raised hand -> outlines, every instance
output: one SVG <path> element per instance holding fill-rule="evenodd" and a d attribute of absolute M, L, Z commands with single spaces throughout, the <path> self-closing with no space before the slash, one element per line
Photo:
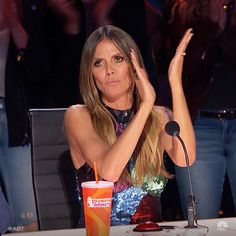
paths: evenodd
<path fill-rule="evenodd" d="M 137 90 L 139 91 L 141 98 L 142 102 L 150 106 L 150 110 L 151 109 L 155 101 L 156 96 L 155 91 L 149 80 L 148 75 L 145 69 L 140 66 L 138 62 L 137 56 L 132 48 L 131 53 L 131 57 L 136 75 L 135 81 Z"/>
<path fill-rule="evenodd" d="M 192 29 L 188 29 L 185 33 L 179 44 L 177 49 L 175 55 L 172 60 L 169 67 L 168 73 L 170 85 L 171 87 L 181 85 L 182 87 L 182 75 L 183 63 L 184 57 L 186 53 L 185 51 L 192 36 L 193 36 Z"/>

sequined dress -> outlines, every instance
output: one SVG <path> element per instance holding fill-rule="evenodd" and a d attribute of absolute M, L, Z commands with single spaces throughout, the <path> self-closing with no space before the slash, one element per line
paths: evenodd
<path fill-rule="evenodd" d="M 111 225 L 137 224 L 143 221 L 150 220 L 155 221 L 153 222 L 161 221 L 161 209 L 160 196 L 162 191 L 163 191 L 167 181 L 165 177 L 161 176 L 156 176 L 150 181 L 145 180 L 142 187 L 135 187 L 132 183 L 128 184 L 122 184 L 114 183 L 112 202 Z M 82 203 L 82 197 L 81 182 L 85 181 L 94 180 L 94 174 L 93 169 L 86 164 L 85 164 L 76 171 L 77 189 L 79 202 L 81 206 L 81 216 L 79 222 L 79 227 L 84 227 L 84 223 Z M 134 112 L 133 109 L 125 110 L 115 110 L 108 107 L 107 108 L 116 120 L 115 128 L 117 137 L 120 135 L 127 126 L 132 117 Z M 132 156 L 127 164 L 127 168 L 132 178 L 134 175 L 134 159 Z"/>

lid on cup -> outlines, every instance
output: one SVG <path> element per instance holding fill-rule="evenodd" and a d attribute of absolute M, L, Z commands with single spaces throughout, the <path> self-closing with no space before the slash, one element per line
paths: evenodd
<path fill-rule="evenodd" d="M 95 182 L 97 181 L 89 181 L 85 182 L 82 182 L 81 185 L 82 187 L 91 188 L 102 188 L 113 187 L 114 185 L 114 183 L 110 181 L 98 181 L 98 183 Z"/>

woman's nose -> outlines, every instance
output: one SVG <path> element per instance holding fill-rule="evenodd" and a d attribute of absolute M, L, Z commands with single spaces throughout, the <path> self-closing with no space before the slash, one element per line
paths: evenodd
<path fill-rule="evenodd" d="M 109 71 L 108 70 L 107 75 L 111 75 L 114 74 L 114 71 Z"/>
<path fill-rule="evenodd" d="M 114 70 L 112 66 L 111 65 L 107 65 L 107 75 L 110 75 L 114 74 Z"/>

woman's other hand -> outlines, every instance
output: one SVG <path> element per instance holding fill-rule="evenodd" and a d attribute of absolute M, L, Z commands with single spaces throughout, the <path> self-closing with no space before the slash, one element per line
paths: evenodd
<path fill-rule="evenodd" d="M 170 85 L 173 89 L 176 86 L 182 86 L 182 73 L 184 57 L 186 54 L 186 52 L 185 51 L 192 36 L 193 36 L 192 29 L 188 29 L 185 33 L 179 44 L 177 49 L 175 55 L 172 60 L 169 67 L 168 74 Z"/>
<path fill-rule="evenodd" d="M 140 94 L 142 102 L 150 106 L 150 110 L 152 108 L 156 98 L 156 94 L 154 89 L 149 80 L 148 75 L 145 69 L 140 66 L 138 62 L 137 57 L 133 49 L 131 51 L 131 57 L 133 64 L 135 72 L 136 77 L 135 79 L 136 87 Z"/>

